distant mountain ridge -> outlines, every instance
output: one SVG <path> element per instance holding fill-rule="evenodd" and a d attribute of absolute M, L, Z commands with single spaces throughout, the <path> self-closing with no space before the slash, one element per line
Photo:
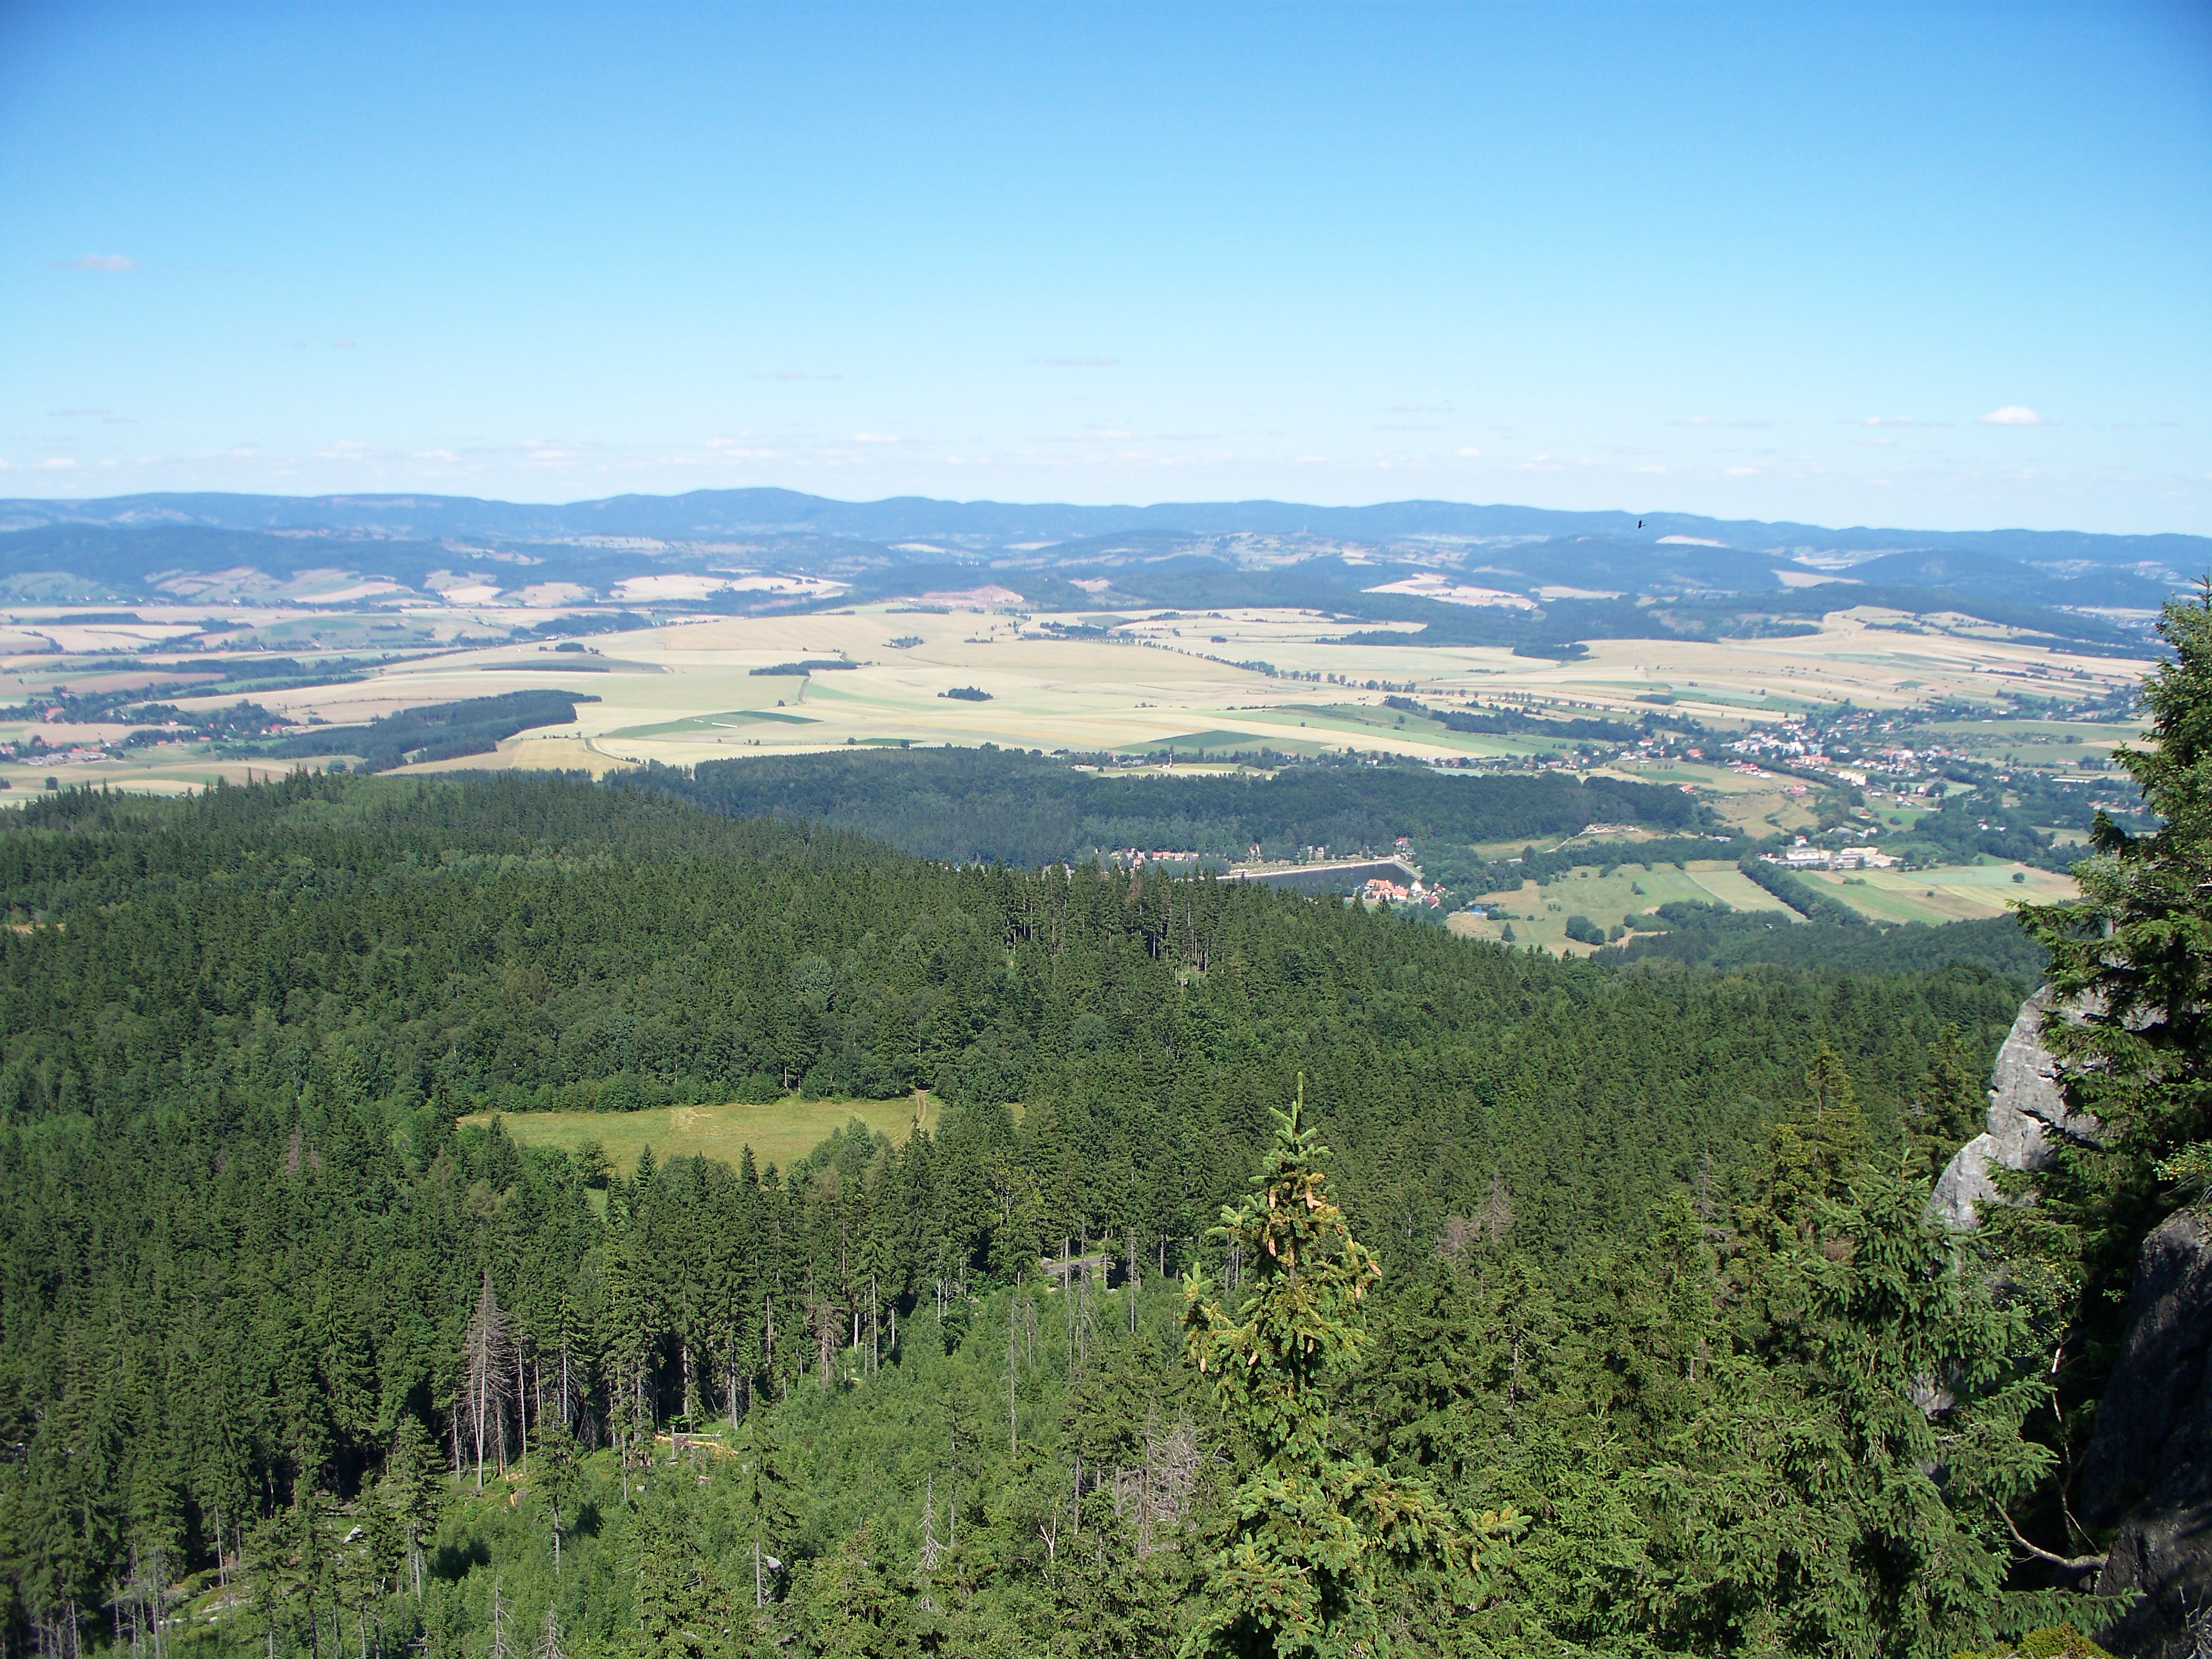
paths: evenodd
<path fill-rule="evenodd" d="M 2181 582 L 2212 566 L 2212 538 L 2028 531 L 1917 532 L 1419 501 L 1336 508 L 1268 501 L 1104 507 L 901 498 L 848 503 L 782 489 L 754 488 L 545 505 L 420 495 L 283 496 L 166 493 L 81 501 L 0 500 L 0 603 L 269 604 L 379 608 L 424 602 L 531 608 L 598 606 L 737 613 L 992 592 L 1042 612 L 1297 606 L 1370 624 L 1425 624 L 1397 642 L 1556 651 L 1593 638 L 1769 636 L 1813 632 L 1825 614 L 1863 605 L 1929 617 L 1963 613 L 2045 644 L 2135 656 L 2148 647 L 2148 617 Z"/>
<path fill-rule="evenodd" d="M 915 495 L 851 503 L 776 488 L 748 488 L 664 496 L 630 495 L 563 504 L 536 504 L 416 494 L 282 496 L 214 493 L 161 493 L 81 501 L 0 499 L 0 532 L 59 525 L 144 527 L 173 524 L 235 531 L 320 531 L 436 540 L 459 537 L 523 541 L 617 537 L 687 541 L 730 535 L 811 535 L 878 543 L 945 538 L 973 552 L 1006 550 L 1022 542 L 1063 541 L 1154 530 L 1200 536 L 1300 537 L 1385 544 L 1437 538 L 1471 541 L 1601 536 L 1649 540 L 1681 536 L 1774 555 L 1876 554 L 1913 550 L 1977 551 L 2039 565 L 2076 562 L 2113 568 L 2154 562 L 2178 575 L 2212 564 L 2212 538 L 2173 534 L 2136 536 L 2013 529 L 1954 532 L 1861 526 L 1838 529 L 1787 521 L 1727 520 L 1686 514 L 1564 510 L 1410 500 L 1360 507 L 1321 507 L 1265 500 L 1103 507 L 947 501 Z"/>

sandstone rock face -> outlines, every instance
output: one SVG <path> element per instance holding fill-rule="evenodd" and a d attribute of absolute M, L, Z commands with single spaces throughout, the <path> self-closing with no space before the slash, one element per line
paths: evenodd
<path fill-rule="evenodd" d="M 2125 1342 L 2099 1411 L 2081 1476 L 2081 1517 L 2089 1528 L 2117 1529 L 2095 1587 L 2100 1595 L 2134 1590 L 2142 1596 L 2132 1613 L 2098 1633 L 2100 1644 L 2131 1659 L 2197 1659 L 2200 1648 L 2192 1617 L 2212 1638 L 2212 1217 L 2185 1211 L 2170 1218 L 2147 1238 L 2135 1273 Z M 1978 1205 L 1999 1200 L 1996 1172 L 2043 1169 L 2063 1140 L 2094 1141 L 2100 1127 L 2093 1115 L 2068 1110 L 2059 1085 L 2057 1064 L 2039 1037 L 2053 1004 L 2047 988 L 2024 1004 L 1993 1067 L 1986 1131 L 1954 1155 L 1934 1188 L 1929 1213 L 1956 1227 L 1973 1228 Z"/>
<path fill-rule="evenodd" d="M 2101 1644 L 2133 1659 L 2192 1659 L 2199 1650 L 2189 1623 L 2212 1605 L 2212 1218 L 2185 1211 L 2168 1218 L 2147 1238 L 2137 1265 L 2124 1348 L 2099 1411 L 2081 1474 L 2082 1520 L 2092 1528 L 2119 1526 L 2096 1585 L 2100 1595 L 2133 1589 L 2143 1597 L 2133 1613 L 2098 1635 Z"/>
<path fill-rule="evenodd" d="M 2059 1138 L 2093 1139 L 2098 1127 L 2094 1116 L 2069 1110 L 2057 1082 L 2057 1063 L 2041 1041 L 2039 1030 L 2052 1005 L 2047 987 L 2024 1002 L 1993 1067 L 1986 1132 L 1961 1148 L 1942 1171 L 1931 1194 L 1929 1213 L 1954 1226 L 1971 1228 L 1978 1224 L 1977 1206 L 1998 1197 L 1994 1175 L 1998 1170 L 2032 1170 L 2048 1164 Z"/>

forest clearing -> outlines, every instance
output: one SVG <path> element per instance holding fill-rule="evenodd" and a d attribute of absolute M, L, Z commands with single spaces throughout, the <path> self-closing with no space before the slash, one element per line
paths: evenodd
<path fill-rule="evenodd" d="M 635 1110 L 519 1112 L 500 1115 L 501 1127 L 522 1147 L 549 1147 L 570 1155 L 596 1144 L 616 1174 L 626 1178 L 635 1169 L 640 1153 L 649 1147 L 657 1159 L 704 1157 L 737 1167 L 749 1147 L 758 1168 L 787 1167 L 857 1120 L 870 1132 L 900 1145 L 918 1127 L 934 1130 L 940 1103 L 923 1091 L 913 1097 L 891 1099 L 808 1099 L 795 1095 L 763 1103 L 737 1102 L 642 1108 Z M 466 1127 L 488 1128 L 494 1115 L 477 1112 L 459 1120 Z"/>

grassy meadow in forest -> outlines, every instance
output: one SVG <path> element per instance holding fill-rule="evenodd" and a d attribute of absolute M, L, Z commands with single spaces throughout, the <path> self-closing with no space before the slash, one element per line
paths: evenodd
<path fill-rule="evenodd" d="M 596 1141 L 616 1171 L 627 1177 L 648 1146 L 660 1162 L 672 1157 L 701 1156 L 738 1166 L 744 1148 L 750 1146 L 758 1167 L 788 1166 L 856 1119 L 899 1145 L 917 1125 L 933 1130 L 939 1103 L 926 1092 L 916 1097 L 883 1100 L 787 1098 L 764 1103 L 736 1103 L 666 1106 L 624 1112 L 556 1111 L 501 1115 L 501 1127 L 522 1146 L 551 1146 L 569 1152 Z M 465 1126 L 484 1127 L 493 1115 L 482 1112 L 459 1120 Z"/>

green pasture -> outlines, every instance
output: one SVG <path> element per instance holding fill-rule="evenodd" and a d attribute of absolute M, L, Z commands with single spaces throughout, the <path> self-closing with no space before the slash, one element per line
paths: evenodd
<path fill-rule="evenodd" d="M 1718 860 L 1692 860 L 1689 875 L 1702 890 L 1705 902 L 1718 902 L 1743 911 L 1768 910 L 1779 912 L 1798 921 L 1798 914 L 1741 872 L 1735 863 Z"/>
<path fill-rule="evenodd" d="M 1510 921 L 1516 945 L 1535 945 L 1555 954 L 1586 954 L 1590 947 L 1565 939 L 1566 919 L 1579 913 L 1603 930 L 1620 925 L 1626 915 L 1647 914 L 1668 902 L 1723 903 L 1738 910 L 1770 912 L 1794 921 L 1803 918 L 1725 860 L 1692 860 L 1687 867 L 1623 864 L 1607 875 L 1597 866 L 1582 866 L 1540 887 L 1534 882 L 1481 895 L 1475 902 L 1510 916 L 1478 920 L 1461 910 L 1449 918 L 1450 931 L 1463 937 L 1500 940 Z M 1804 872 L 1799 876 L 1877 922 L 1938 924 L 1998 916 L 2016 902 L 2053 902 L 2078 896 L 2070 878 L 2014 864 L 1993 862 L 1911 871 Z"/>
<path fill-rule="evenodd" d="M 1803 877 L 1874 920 L 1937 924 L 1964 920 L 1980 920 L 2001 915 L 2015 902 L 2056 902 L 2078 897 L 2076 884 L 2067 876 L 2009 862 L 1941 866 L 1914 871 L 1871 869 L 1859 872 L 1812 872 Z"/>
<path fill-rule="evenodd" d="M 1437 721 L 1376 705 L 1340 703 L 1328 705 L 1288 704 L 1253 711 L 1304 732 L 1309 740 L 1325 739 L 1330 734 L 1340 735 L 1355 747 L 1373 746 L 1378 738 L 1408 739 L 1470 755 L 1494 758 L 1524 756 L 1540 749 L 1557 748 L 1561 741 L 1534 734 L 1504 735 L 1452 732 Z"/>
<path fill-rule="evenodd" d="M 2097 722 L 1996 717 L 1984 720 L 1928 722 L 1911 729 L 1911 736 L 1925 735 L 1948 739 L 1978 738 L 2033 744 L 2063 743 L 2106 749 L 2122 742 L 2136 742 L 2143 731 L 2139 722 Z"/>
<path fill-rule="evenodd" d="M 1480 896 L 1477 902 L 1509 910 L 1516 944 L 1534 944 L 1555 954 L 1586 954 L 1591 947 L 1566 940 L 1565 927 L 1569 916 L 1583 914 L 1601 930 L 1621 925 L 1626 915 L 1647 914 L 1668 902 L 1728 903 L 1735 908 L 1771 910 L 1796 920 L 1796 915 L 1728 863 L 1693 860 L 1686 871 L 1670 865 L 1621 865 L 1607 875 L 1597 866 L 1581 866 L 1541 887 L 1534 882 Z M 1462 912 L 1451 918 L 1452 931 L 1466 937 L 1500 939 L 1507 923 L 1494 917 L 1480 921 Z"/>

